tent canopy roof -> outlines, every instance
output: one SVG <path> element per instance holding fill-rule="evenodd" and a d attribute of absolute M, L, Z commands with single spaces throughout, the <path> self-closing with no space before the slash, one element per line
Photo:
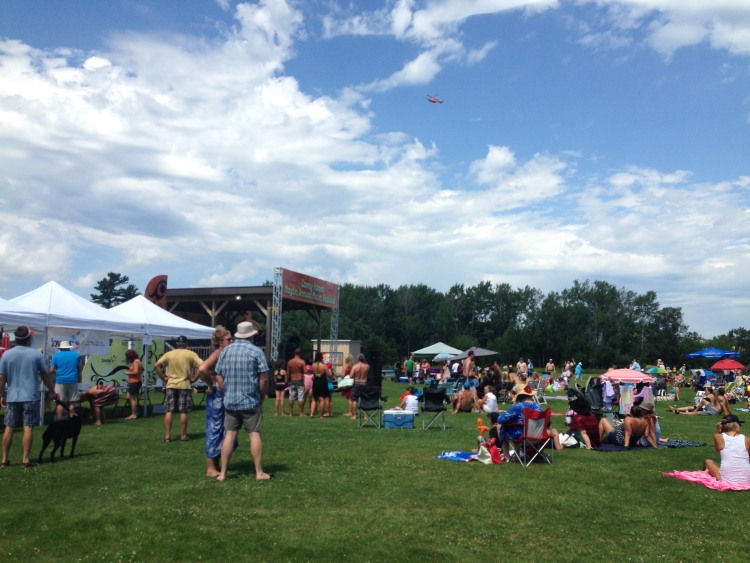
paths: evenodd
<path fill-rule="evenodd" d="M 153 337 L 170 338 L 175 338 L 179 336 L 184 336 L 190 339 L 210 339 L 215 329 L 186 320 L 165 310 L 151 302 L 140 294 L 130 300 L 109 310 L 146 325 L 146 333 Z"/>
<path fill-rule="evenodd" d="M 412 352 L 412 356 L 434 356 L 441 353 L 446 353 L 454 355 L 456 354 L 460 354 L 462 351 L 441 342 L 439 342 L 432 345 L 422 349 Z"/>
<path fill-rule="evenodd" d="M 8 325 L 15 326 L 26 325 L 31 327 L 40 328 L 46 326 L 46 315 L 28 310 L 15 303 L 0 298 L 0 325 Z"/>
<path fill-rule="evenodd" d="M 732 351 L 723 350 L 711 347 L 695 352 L 686 355 L 687 358 L 692 359 L 699 358 L 720 359 L 725 357 L 728 358 L 739 358 L 740 354 L 736 352 Z"/>
<path fill-rule="evenodd" d="M 484 357 L 496 355 L 499 353 L 497 352 L 477 347 L 472 347 L 461 353 L 451 360 L 462 360 L 468 358 L 469 352 L 474 352 L 475 357 Z"/>
<path fill-rule="evenodd" d="M 87 330 L 98 330 L 126 336 L 141 335 L 146 332 L 144 323 L 120 315 L 97 305 L 69 291 L 54 281 L 50 281 L 37 289 L 15 298 L 10 302 L 30 311 L 41 314 L 45 317 L 44 322 L 41 326 Z"/>

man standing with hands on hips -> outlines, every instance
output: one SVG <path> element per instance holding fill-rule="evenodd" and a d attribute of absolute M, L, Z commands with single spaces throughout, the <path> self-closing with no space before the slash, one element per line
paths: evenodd
<path fill-rule="evenodd" d="M 262 404 L 267 394 L 268 386 L 268 368 L 264 353 L 249 340 L 258 333 L 250 322 L 243 322 L 238 324 L 234 342 L 222 350 L 215 369 L 218 385 L 224 389 L 225 420 L 226 433 L 221 452 L 221 472 L 216 480 L 225 482 L 228 467 L 233 451 L 236 438 L 241 426 L 248 433 L 251 453 L 255 465 L 256 481 L 273 479 L 273 475 L 265 473 L 262 468 L 262 443 L 260 434 L 263 420 L 262 411 Z"/>
<path fill-rule="evenodd" d="M 158 375 L 166 384 L 166 394 L 164 403 L 165 411 L 164 423 L 165 427 L 165 437 L 162 442 L 171 443 L 172 414 L 176 412 L 180 413 L 180 421 L 181 441 L 188 441 L 187 431 L 188 421 L 188 414 L 192 408 L 192 393 L 191 384 L 198 380 L 199 375 L 197 369 L 202 363 L 201 358 L 194 352 L 187 349 L 187 339 L 184 335 L 177 338 L 177 349 L 165 353 L 157 362 L 154 367 Z M 168 367 L 169 375 L 167 376 L 163 370 Z"/>

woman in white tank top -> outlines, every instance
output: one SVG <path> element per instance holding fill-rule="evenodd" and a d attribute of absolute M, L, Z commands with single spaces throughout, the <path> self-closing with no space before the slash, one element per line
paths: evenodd
<path fill-rule="evenodd" d="M 713 437 L 716 451 L 720 453 L 721 461 L 720 466 L 711 460 L 706 460 L 705 467 L 716 480 L 721 481 L 750 483 L 750 438 L 740 433 L 742 421 L 735 415 L 730 414 L 723 417 L 722 421 L 716 425 L 718 433 Z"/>

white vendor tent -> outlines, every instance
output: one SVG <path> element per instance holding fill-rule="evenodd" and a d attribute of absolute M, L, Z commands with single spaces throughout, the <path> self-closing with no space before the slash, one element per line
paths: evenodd
<path fill-rule="evenodd" d="M 145 325 L 146 334 L 154 338 L 175 338 L 183 335 L 189 339 L 210 339 L 215 329 L 210 327 L 191 322 L 167 311 L 156 305 L 141 295 L 140 295 L 109 310 L 139 322 Z"/>
<path fill-rule="evenodd" d="M 24 325 L 37 328 L 42 328 L 46 326 L 46 315 L 39 313 L 27 310 L 20 306 L 4 299 L 0 298 L 0 324 L 5 326 L 9 325 L 13 327 Z"/>
<path fill-rule="evenodd" d="M 121 335 L 126 337 L 143 335 L 146 331 L 144 323 L 118 314 L 97 305 L 69 291 L 54 281 L 50 281 L 37 289 L 9 301 L 22 308 L 45 316 L 44 327 L 50 327 L 87 330 L 107 331 L 112 334 Z"/>

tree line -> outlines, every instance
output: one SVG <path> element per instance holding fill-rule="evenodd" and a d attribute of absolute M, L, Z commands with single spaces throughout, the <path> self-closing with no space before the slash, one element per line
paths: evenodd
<path fill-rule="evenodd" d="M 519 357 L 530 358 L 539 366 L 551 358 L 557 363 L 574 357 L 587 367 L 604 368 L 613 365 L 624 368 L 635 358 L 640 358 L 642 365 L 654 364 L 659 357 L 669 366 L 685 363 L 685 354 L 709 346 L 740 351 L 743 365 L 750 359 L 750 331 L 739 327 L 713 339 L 704 339 L 686 326 L 681 308 L 660 306 L 655 291 L 640 293 L 605 282 L 585 280 L 559 292 L 544 293 L 532 287 L 514 288 L 505 283 L 482 282 L 474 286 L 455 284 L 445 293 L 422 284 L 393 287 L 383 284 L 372 286 L 344 284 L 340 288 L 339 339 L 362 340 L 363 351 L 379 352 L 381 363 L 393 363 L 415 350 L 440 341 L 463 350 L 475 345 L 497 351 L 501 362 L 515 362 Z M 296 311 L 283 314 L 282 339 L 298 338 L 306 349 L 317 335 L 317 326 L 304 312 Z M 330 315 L 325 315 L 323 338 L 327 338 Z"/>

